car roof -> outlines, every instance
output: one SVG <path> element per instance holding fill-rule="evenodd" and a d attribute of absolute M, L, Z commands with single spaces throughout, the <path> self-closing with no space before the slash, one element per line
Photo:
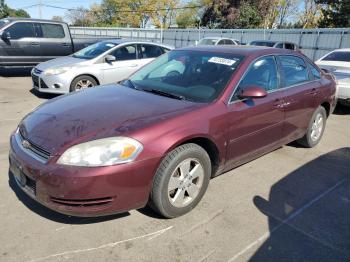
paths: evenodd
<path fill-rule="evenodd" d="M 7 17 L 0 20 L 8 20 L 10 22 L 18 21 L 22 21 L 39 22 L 44 22 L 55 23 L 66 24 L 65 22 L 53 21 L 54 20 L 42 19 L 29 18 L 17 17 Z"/>
<path fill-rule="evenodd" d="M 346 52 L 350 52 L 350 48 L 344 48 L 340 49 L 336 49 L 331 52 L 333 52 L 337 51 Z"/>
<path fill-rule="evenodd" d="M 224 45 L 220 46 L 204 45 L 202 46 L 191 46 L 178 49 L 176 50 L 197 51 L 216 52 L 220 53 L 233 54 L 248 56 L 252 54 L 258 55 L 271 54 L 299 54 L 292 50 L 275 48 L 262 46 L 250 46 L 242 45 L 232 46 L 228 45 L 226 46 Z"/>
<path fill-rule="evenodd" d="M 173 47 L 165 44 L 154 42 L 149 41 L 135 40 L 130 39 L 116 38 L 112 38 L 110 39 L 106 39 L 100 42 L 102 42 L 111 43 L 117 45 L 130 43 L 131 44 L 151 44 L 167 48 L 173 49 Z"/>

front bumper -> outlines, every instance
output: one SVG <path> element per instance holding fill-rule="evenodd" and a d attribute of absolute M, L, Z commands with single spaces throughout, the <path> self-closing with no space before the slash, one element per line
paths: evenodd
<path fill-rule="evenodd" d="M 43 205 L 58 212 L 69 215 L 80 216 L 99 216 L 118 213 L 145 206 L 148 200 L 150 190 L 152 185 L 153 177 L 160 160 L 156 158 L 124 164 L 106 167 L 77 167 L 58 165 L 51 158 L 47 163 L 43 163 L 33 158 L 27 153 L 23 149 L 17 142 L 13 134 L 11 137 L 11 146 L 9 154 L 10 164 L 10 171 L 16 174 L 15 179 L 19 187 L 32 198 Z"/>
<path fill-rule="evenodd" d="M 46 93 L 61 94 L 65 94 L 70 92 L 71 77 L 64 73 L 64 74 L 55 75 L 47 76 L 43 74 L 40 70 L 35 70 L 35 69 L 31 72 L 33 88 L 38 91 L 41 92 Z M 39 71 L 39 73 L 37 72 L 35 71 Z"/>

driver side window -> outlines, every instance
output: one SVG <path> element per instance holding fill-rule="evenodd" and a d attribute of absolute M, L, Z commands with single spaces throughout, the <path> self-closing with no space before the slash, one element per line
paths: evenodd
<path fill-rule="evenodd" d="M 134 60 L 136 59 L 136 45 L 130 45 L 126 46 L 123 46 L 116 49 L 113 53 L 113 54 L 116 58 L 117 61 Z"/>
<path fill-rule="evenodd" d="M 243 78 L 240 82 L 238 86 L 234 96 L 233 96 L 232 100 L 237 100 L 239 95 L 245 88 L 254 86 L 259 87 L 264 89 L 268 92 L 278 89 L 278 76 L 275 58 L 272 56 L 267 56 L 256 61 L 249 67 L 247 72 Z"/>

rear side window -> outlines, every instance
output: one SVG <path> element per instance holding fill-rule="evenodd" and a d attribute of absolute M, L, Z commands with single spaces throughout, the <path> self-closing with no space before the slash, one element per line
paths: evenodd
<path fill-rule="evenodd" d="M 42 24 L 41 25 L 42 34 L 43 38 L 64 38 L 65 36 L 64 30 L 62 26 L 63 25 L 55 24 L 44 24 L 46 23 Z"/>
<path fill-rule="evenodd" d="M 284 86 L 287 87 L 305 82 L 310 81 L 307 67 L 303 59 L 295 56 L 279 56 L 279 58 L 281 65 L 281 70 L 284 77 Z"/>
<path fill-rule="evenodd" d="M 159 56 L 164 53 L 162 48 L 158 46 L 152 45 L 144 45 L 140 44 L 141 48 L 142 58 L 154 58 Z"/>
<path fill-rule="evenodd" d="M 314 79 L 321 79 L 321 74 L 319 70 L 313 65 L 310 63 L 308 63 L 308 65 L 310 69 L 312 76 L 313 74 Z"/>
<path fill-rule="evenodd" d="M 241 81 L 232 100 L 237 100 L 238 96 L 245 88 L 255 86 L 263 88 L 268 92 L 278 89 L 278 76 L 276 63 L 274 57 L 270 56 L 259 59 L 256 61 L 249 67 L 247 72 Z"/>
<path fill-rule="evenodd" d="M 224 40 L 225 45 L 233 45 L 234 44 L 233 41 L 232 41 L 228 39 Z"/>
<path fill-rule="evenodd" d="M 12 25 L 8 28 L 7 27 L 6 32 L 9 32 L 12 40 L 13 38 L 14 40 L 29 37 L 36 37 L 35 35 L 34 28 L 32 23 L 23 22 L 19 22 Z"/>
<path fill-rule="evenodd" d="M 295 48 L 294 49 L 294 44 L 289 43 L 285 43 L 285 49 L 287 49 L 294 50 Z"/>
<path fill-rule="evenodd" d="M 321 60 L 328 61 L 335 61 L 350 62 L 350 52 L 341 51 L 337 51 L 329 54 Z"/>
<path fill-rule="evenodd" d="M 283 43 L 278 43 L 275 47 L 275 48 L 279 48 L 283 49 L 284 48 Z"/>

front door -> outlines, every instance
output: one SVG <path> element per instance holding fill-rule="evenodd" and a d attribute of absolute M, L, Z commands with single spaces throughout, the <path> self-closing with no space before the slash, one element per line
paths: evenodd
<path fill-rule="evenodd" d="M 2 39 L 2 47 L 4 47 L 4 52 L 3 63 L 7 65 L 28 65 L 35 64 L 37 59 L 40 54 L 40 45 L 37 39 L 36 32 L 34 28 L 33 23 L 27 22 L 16 22 L 4 30 L 6 34 L 11 38 L 7 39 Z"/>
<path fill-rule="evenodd" d="M 119 47 L 112 51 L 112 52 L 108 54 L 116 57 L 116 61 L 111 63 L 103 62 L 101 64 L 101 68 L 103 72 L 104 79 L 102 84 L 113 83 L 120 81 L 127 78 L 134 72 L 141 67 L 141 65 L 137 55 L 137 49 L 135 44 L 128 45 Z"/>
<path fill-rule="evenodd" d="M 279 90 L 280 84 L 275 56 L 266 56 L 253 62 L 240 82 L 229 104 L 227 118 L 228 123 L 227 142 L 227 158 L 225 169 L 229 170 L 264 153 L 279 147 L 282 139 L 282 132 L 284 117 L 283 102 L 284 104 L 283 90 Z M 265 98 L 240 99 L 239 95 L 245 88 L 254 86 L 264 88 L 268 94 Z"/>

